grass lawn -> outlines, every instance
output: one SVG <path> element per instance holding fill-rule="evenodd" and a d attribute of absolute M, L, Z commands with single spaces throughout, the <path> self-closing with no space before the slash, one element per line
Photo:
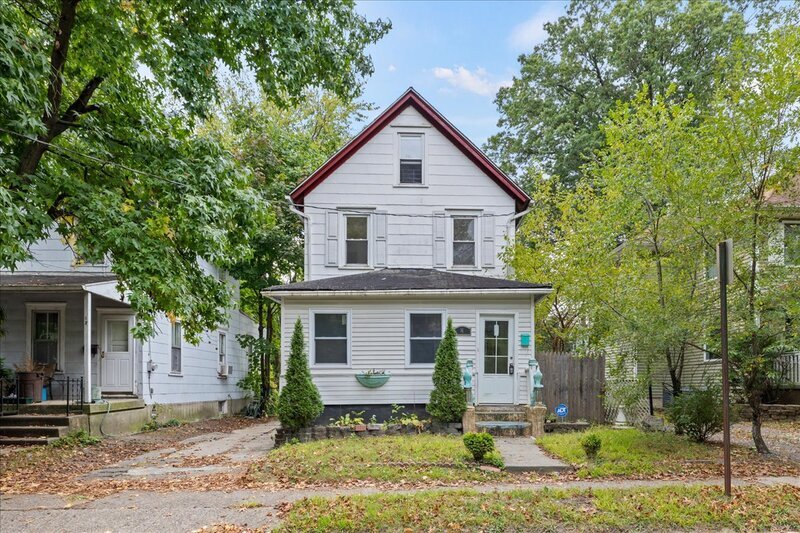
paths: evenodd
<path fill-rule="evenodd" d="M 728 501 L 719 487 L 676 486 L 654 489 L 543 490 L 518 490 L 507 492 L 479 493 L 473 490 L 429 491 L 406 494 L 383 494 L 304 499 L 293 505 L 284 518 L 281 531 L 433 531 L 450 530 L 513 531 L 578 529 L 585 530 L 634 529 L 640 530 L 715 529 L 755 530 L 760 529 L 800 529 L 800 488 L 791 486 L 752 486 L 734 489 L 733 501 Z"/>
<path fill-rule="evenodd" d="M 547 434 L 536 441 L 543 449 L 569 463 L 578 467 L 578 475 L 582 477 L 604 477 L 626 475 L 640 475 L 644 476 L 683 471 L 689 465 L 714 465 L 721 460 L 721 449 L 716 446 L 692 442 L 686 439 L 667 432 L 644 432 L 637 429 L 617 429 L 596 427 L 590 430 L 601 438 L 602 444 L 597 460 L 590 464 L 579 442 L 584 433 Z"/>
<path fill-rule="evenodd" d="M 459 436 L 447 436 L 421 434 L 415 435 L 334 439 L 323 440 L 306 443 L 285 445 L 269 453 L 264 462 L 260 463 L 251 473 L 256 479 L 289 482 L 327 483 L 351 480 L 367 480 L 398 483 L 408 483 L 430 481 L 497 481 L 510 477 L 507 473 L 481 471 L 471 459 Z"/>

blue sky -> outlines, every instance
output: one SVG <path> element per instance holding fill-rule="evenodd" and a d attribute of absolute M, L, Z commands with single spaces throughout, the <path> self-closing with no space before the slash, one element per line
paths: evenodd
<path fill-rule="evenodd" d="M 364 99 L 379 106 L 373 116 L 392 102 L 409 86 L 413 86 L 476 144 L 481 145 L 496 131 L 498 114 L 493 100 L 498 87 L 509 84 L 519 69 L 517 59 L 520 53 L 527 52 L 545 37 L 543 24 L 563 14 L 567 4 L 557 1 L 524 2 L 478 1 L 388 1 L 368 0 L 358 2 L 357 10 L 371 19 L 380 18 L 392 20 L 393 27 L 389 34 L 368 50 L 374 61 L 375 73 L 366 81 Z"/>

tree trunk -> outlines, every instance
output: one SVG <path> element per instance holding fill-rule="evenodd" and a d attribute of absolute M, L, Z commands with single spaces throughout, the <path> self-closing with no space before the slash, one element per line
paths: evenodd
<path fill-rule="evenodd" d="M 760 395 L 755 394 L 751 394 L 748 402 L 752 412 L 751 419 L 752 424 L 751 431 L 754 444 L 758 453 L 763 454 L 769 454 L 771 453 L 766 443 L 763 438 L 761 433 L 763 413 L 761 407 L 762 404 Z"/>

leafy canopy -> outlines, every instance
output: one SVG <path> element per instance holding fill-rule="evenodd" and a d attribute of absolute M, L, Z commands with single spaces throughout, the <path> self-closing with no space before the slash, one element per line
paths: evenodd
<path fill-rule="evenodd" d="M 267 100 L 280 103 L 297 101 L 308 87 L 319 87 L 347 99 L 358 95 L 362 78 L 373 71 L 365 47 L 385 34 L 390 25 L 382 21 L 369 21 L 354 11 L 354 1 L 209 0 L 205 2 L 72 0 L 5 3 L 0 13 L 0 91 L 5 101 L 0 110 L 0 267 L 13 269 L 30 256 L 29 247 L 53 231 L 72 246 L 80 260 L 98 262 L 108 258 L 139 319 L 136 334 L 141 338 L 150 335 L 155 314 L 162 311 L 181 318 L 189 339 L 223 321 L 231 290 L 208 272 L 207 264 L 222 268 L 251 255 L 251 234 L 266 224 L 265 203 L 253 187 L 249 173 L 224 149 L 215 134 L 199 135 L 194 126 L 218 100 L 219 79 L 224 71 L 251 72 Z"/>

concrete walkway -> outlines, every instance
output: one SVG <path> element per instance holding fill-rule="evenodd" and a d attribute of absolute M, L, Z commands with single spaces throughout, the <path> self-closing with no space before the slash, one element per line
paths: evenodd
<path fill-rule="evenodd" d="M 572 469 L 569 465 L 548 456 L 543 452 L 531 437 L 497 437 L 495 441 L 495 446 L 504 458 L 506 471 L 549 473 L 566 471 Z"/>
<path fill-rule="evenodd" d="M 357 488 L 270 492 L 261 490 L 156 493 L 152 492 L 128 491 L 91 501 L 48 495 L 17 495 L 0 497 L 0 531 L 20 533 L 49 531 L 70 532 L 85 532 L 186 533 L 217 524 L 234 524 L 250 528 L 270 528 L 279 524 L 278 510 L 282 504 L 311 496 L 333 497 L 342 495 L 369 494 L 388 491 L 372 488 Z M 694 481 L 585 481 L 512 484 L 488 484 L 471 488 L 481 492 L 489 492 L 525 489 L 538 490 L 545 488 L 579 489 L 592 488 L 626 489 L 694 484 L 703 485 L 722 485 L 722 479 Z M 735 486 L 788 484 L 800 487 L 800 477 L 769 477 L 746 481 L 734 480 Z M 436 491 L 463 490 L 464 487 L 449 488 L 437 487 L 426 489 Z M 394 490 L 399 494 L 415 492 L 411 490 Z"/>

